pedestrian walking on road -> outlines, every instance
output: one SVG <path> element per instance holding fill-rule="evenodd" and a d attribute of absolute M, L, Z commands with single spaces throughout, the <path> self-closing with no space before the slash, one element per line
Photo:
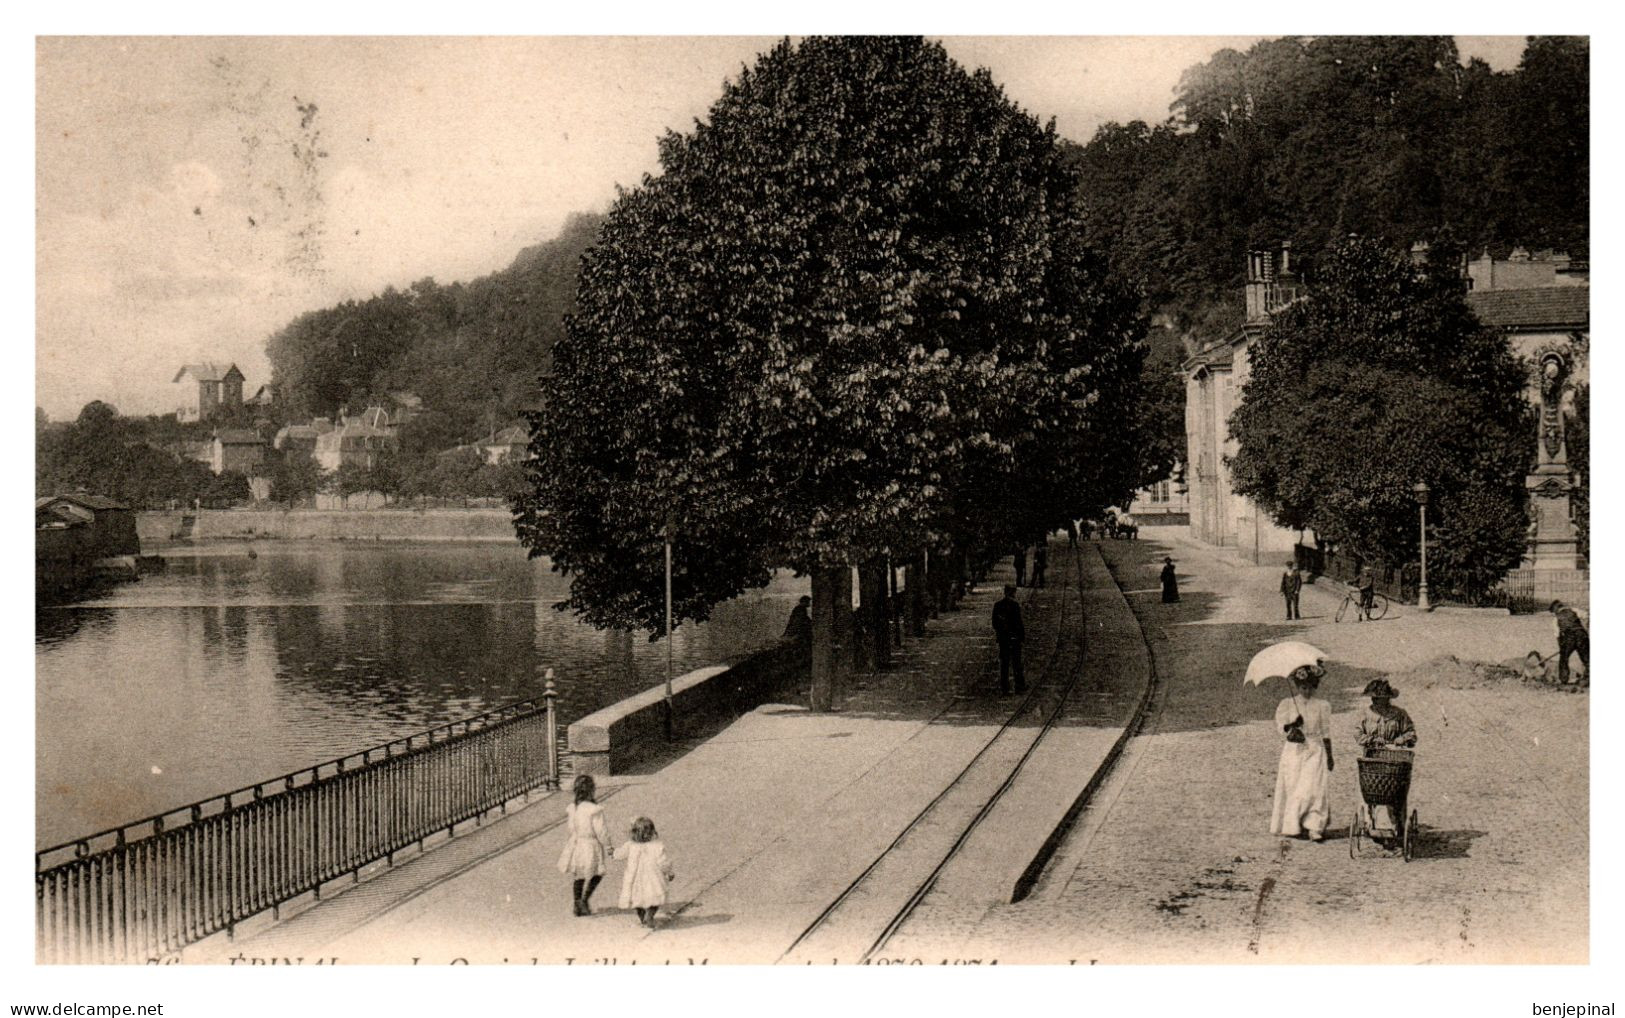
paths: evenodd
<path fill-rule="evenodd" d="M 1286 604 L 1286 620 L 1301 619 L 1301 613 L 1299 609 L 1299 603 L 1302 584 L 1302 576 L 1295 561 L 1289 561 L 1280 582 L 1280 590 Z"/>
<path fill-rule="evenodd" d="M 1589 636 L 1585 626 L 1576 612 L 1558 600 L 1554 600 L 1549 607 L 1555 618 L 1558 642 L 1558 679 L 1560 684 L 1570 684 L 1569 656 L 1577 651 L 1586 670 L 1585 677 L 1579 681 L 1581 685 L 1589 685 Z"/>
<path fill-rule="evenodd" d="M 1356 736 L 1356 741 L 1366 755 L 1373 755 L 1373 751 L 1391 748 L 1411 749 L 1416 745 L 1417 737 L 1414 723 L 1406 711 L 1392 703 L 1399 693 L 1386 679 L 1378 678 L 1368 683 L 1362 694 L 1372 697 L 1370 706 L 1362 718 Z M 1401 830 L 1405 818 L 1395 818 L 1390 805 L 1361 803 L 1360 807 L 1366 814 L 1366 830 Z M 1373 836 L 1386 848 L 1393 848 L 1393 839 Z"/>
<path fill-rule="evenodd" d="M 1016 693 L 1024 693 L 1026 689 L 1021 653 L 1025 635 L 1021 609 L 1016 599 L 1016 586 L 1005 585 L 1004 597 L 995 603 L 992 612 L 992 624 L 999 651 L 1001 693 L 1007 694 L 1011 691 L 1010 672 L 1014 671 Z"/>
<path fill-rule="evenodd" d="M 1315 696 L 1323 670 L 1316 666 L 1303 666 L 1293 671 L 1290 679 L 1294 687 L 1293 695 L 1279 704 L 1275 714 L 1275 725 L 1285 738 L 1280 754 L 1270 830 L 1271 834 L 1322 841 L 1329 818 L 1329 776 L 1334 767 L 1330 733 L 1331 708 L 1328 702 Z"/>
<path fill-rule="evenodd" d="M 1013 552 L 1013 561 L 1017 588 L 1026 585 L 1026 573 L 1027 555 L 1025 546 L 1017 546 Z"/>
<path fill-rule="evenodd" d="M 573 783 L 574 801 L 566 807 L 567 839 L 557 864 L 559 870 L 573 878 L 574 912 L 576 916 L 590 915 L 590 897 L 601 881 L 607 859 L 614 857 L 605 826 L 602 808 L 595 800 L 595 783 L 590 775 L 578 775 Z"/>
<path fill-rule="evenodd" d="M 1033 586 L 1042 589 L 1045 585 L 1047 567 L 1047 536 L 1041 536 L 1034 547 L 1033 562 Z"/>
<path fill-rule="evenodd" d="M 1163 566 L 1160 575 L 1162 591 L 1161 597 L 1162 603 L 1174 603 L 1180 600 L 1174 561 L 1171 557 L 1165 557 Z"/>
<path fill-rule="evenodd" d="M 616 859 L 624 858 L 626 864 L 618 906 L 636 910 L 640 924 L 654 929 L 656 911 L 666 902 L 666 885 L 674 879 L 675 873 L 652 821 L 646 817 L 638 817 L 630 827 L 630 839 L 615 851 Z"/>
<path fill-rule="evenodd" d="M 1391 702 L 1399 693 L 1386 679 L 1377 678 L 1368 683 L 1361 694 L 1371 696 L 1371 703 L 1360 723 L 1356 741 L 1365 750 L 1394 747 L 1415 748 L 1417 735 L 1413 721 L 1406 711 Z"/>

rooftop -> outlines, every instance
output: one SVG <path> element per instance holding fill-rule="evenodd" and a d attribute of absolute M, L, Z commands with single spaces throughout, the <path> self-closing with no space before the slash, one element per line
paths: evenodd
<path fill-rule="evenodd" d="M 1479 318 L 1489 325 L 1504 329 L 1541 327 L 1589 327 L 1589 286 L 1558 286 L 1551 287 L 1474 291 L 1467 295 L 1468 303 Z"/>
<path fill-rule="evenodd" d="M 172 381 L 179 382 L 184 375 L 191 374 L 197 381 L 221 381 L 230 374 L 235 373 L 240 380 L 243 376 L 234 363 L 219 364 L 212 362 L 200 362 L 185 365 L 181 367 Z"/>

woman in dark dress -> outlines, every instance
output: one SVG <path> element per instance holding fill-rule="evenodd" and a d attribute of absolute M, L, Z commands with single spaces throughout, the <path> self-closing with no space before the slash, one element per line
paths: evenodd
<path fill-rule="evenodd" d="M 1180 601 L 1174 563 L 1171 557 L 1165 557 L 1164 564 L 1160 574 L 1162 590 L 1161 599 L 1163 603 L 1172 603 Z"/>

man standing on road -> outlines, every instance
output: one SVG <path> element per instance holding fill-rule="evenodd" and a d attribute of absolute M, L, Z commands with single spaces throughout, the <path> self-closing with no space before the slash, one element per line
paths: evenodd
<path fill-rule="evenodd" d="M 1586 676 L 1582 684 L 1589 685 L 1589 638 L 1587 630 L 1576 612 L 1557 599 L 1550 604 L 1550 610 L 1555 617 L 1558 641 L 1558 679 L 1560 684 L 1567 685 L 1570 681 L 1568 661 L 1571 654 L 1578 651 L 1582 664 L 1586 669 Z"/>
<path fill-rule="evenodd" d="M 1001 694 L 1010 694 L 1010 673 L 1013 668 L 1015 678 L 1015 692 L 1019 694 L 1026 691 L 1021 655 L 1021 649 L 1024 638 L 1024 628 L 1020 606 L 1016 599 L 1016 586 L 1006 585 L 1004 589 L 1004 597 L 995 603 L 992 612 L 992 623 L 999 650 Z"/>
<path fill-rule="evenodd" d="M 1302 575 L 1299 571 L 1295 561 L 1289 561 L 1280 582 L 1280 591 L 1285 601 L 1286 615 L 1287 620 L 1301 619 L 1299 604 L 1302 582 Z"/>
<path fill-rule="evenodd" d="M 1025 546 L 1017 546 L 1014 550 L 1012 555 L 1017 587 L 1026 586 L 1026 576 L 1027 550 Z"/>
<path fill-rule="evenodd" d="M 1034 546 L 1033 559 L 1033 586 L 1039 588 L 1045 587 L 1047 567 L 1047 535 L 1041 535 Z"/>

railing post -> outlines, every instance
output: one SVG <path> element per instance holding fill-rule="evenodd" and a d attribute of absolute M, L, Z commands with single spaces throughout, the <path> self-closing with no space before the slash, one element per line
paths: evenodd
<path fill-rule="evenodd" d="M 545 682 L 543 697 L 546 713 L 546 741 L 548 776 L 549 785 L 555 789 L 559 787 L 559 760 L 556 718 L 556 705 L 557 693 L 554 682 L 554 671 L 549 667 L 544 674 Z"/>

